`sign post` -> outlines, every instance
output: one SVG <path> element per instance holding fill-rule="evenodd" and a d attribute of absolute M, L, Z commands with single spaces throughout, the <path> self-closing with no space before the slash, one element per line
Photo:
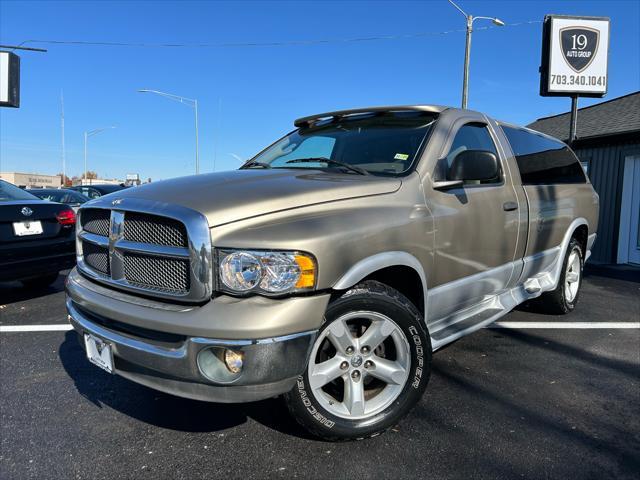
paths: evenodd
<path fill-rule="evenodd" d="M 558 15 L 547 15 L 544 20 L 543 27 L 542 58 L 540 70 L 540 96 L 567 96 L 572 98 L 569 144 L 576 140 L 578 97 L 593 97 L 600 98 L 606 95 L 608 86 L 608 60 L 610 19 L 606 17 L 581 17 Z"/>

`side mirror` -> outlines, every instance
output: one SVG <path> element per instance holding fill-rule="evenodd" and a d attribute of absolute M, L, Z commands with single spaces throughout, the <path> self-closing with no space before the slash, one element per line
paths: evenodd
<path fill-rule="evenodd" d="M 471 181 L 490 180 L 496 178 L 499 173 L 497 156 L 493 153 L 488 151 L 478 150 L 466 150 L 461 152 L 454 158 L 449 170 L 448 180 L 455 181 Z"/>

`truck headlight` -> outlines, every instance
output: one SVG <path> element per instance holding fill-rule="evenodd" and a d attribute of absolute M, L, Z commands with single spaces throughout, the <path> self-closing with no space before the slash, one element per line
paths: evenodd
<path fill-rule="evenodd" d="M 262 251 L 218 250 L 218 270 L 222 289 L 231 293 L 241 294 L 254 293 L 262 293 L 268 295 L 282 294 L 314 289 L 316 281 L 316 263 L 314 258 L 308 254 L 291 251 Z"/>

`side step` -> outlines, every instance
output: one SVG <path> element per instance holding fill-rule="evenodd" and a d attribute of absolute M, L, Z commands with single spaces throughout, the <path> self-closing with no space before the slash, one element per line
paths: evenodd
<path fill-rule="evenodd" d="M 514 308 L 519 302 L 514 294 L 515 290 L 507 290 L 499 295 L 488 298 L 479 304 L 462 310 L 446 317 L 430 323 L 428 325 L 432 343 L 432 347 L 434 351 L 456 340 L 461 337 L 487 326 L 506 314 Z"/>
<path fill-rule="evenodd" d="M 504 311 L 499 308 L 489 308 L 475 315 L 461 319 L 439 330 L 431 332 L 431 338 L 437 341 L 441 341 L 458 333 L 466 331 L 473 328 L 479 323 L 483 323 Z"/>

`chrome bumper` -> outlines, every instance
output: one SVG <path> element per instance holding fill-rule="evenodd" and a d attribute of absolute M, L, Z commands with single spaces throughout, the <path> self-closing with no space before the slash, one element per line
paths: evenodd
<path fill-rule="evenodd" d="M 272 397 L 289 391 L 306 366 L 309 353 L 317 332 L 316 330 L 278 337 L 255 340 L 222 340 L 174 335 L 170 340 L 160 337 L 155 339 L 148 335 L 139 336 L 132 332 L 117 329 L 112 320 L 99 317 L 84 309 L 68 297 L 66 303 L 70 323 L 79 334 L 89 333 L 111 344 L 114 360 L 114 372 L 133 381 L 170 394 L 200 400 L 224 403 L 236 403 L 254 401 Z M 210 346 L 228 347 L 244 352 L 244 366 L 241 375 L 231 384 L 217 384 L 208 380 L 200 373 L 197 363 L 198 352 Z"/>

